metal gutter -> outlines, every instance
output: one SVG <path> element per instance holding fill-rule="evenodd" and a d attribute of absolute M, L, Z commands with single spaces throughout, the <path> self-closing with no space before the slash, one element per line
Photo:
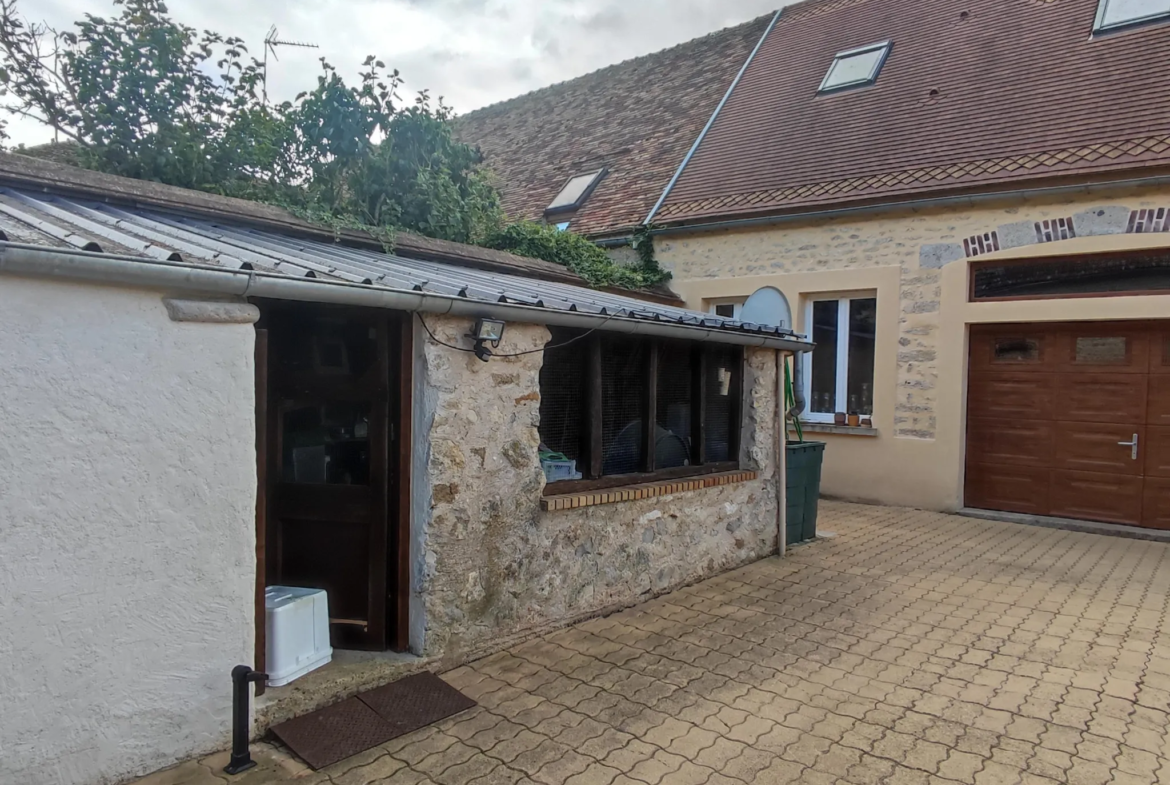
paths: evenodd
<path fill-rule="evenodd" d="M 237 297 L 258 297 L 445 314 L 474 318 L 491 317 L 506 320 L 641 335 L 686 339 L 800 352 L 810 351 L 812 344 L 799 338 L 726 331 L 677 323 L 602 314 L 591 314 L 507 303 L 494 303 L 444 295 L 414 292 L 369 285 L 233 269 L 194 266 L 166 261 L 0 242 L 0 273 L 35 277 L 121 285 Z"/>
<path fill-rule="evenodd" d="M 1120 187 L 1170 184 L 1170 175 L 1113 180 L 1096 183 L 1013 190 L 889 202 L 871 205 L 789 213 L 778 215 L 681 224 L 651 229 L 651 235 L 666 235 L 690 232 L 772 225 L 806 220 L 870 214 L 909 209 L 956 205 L 974 206 L 978 203 L 1000 199 L 1057 195 L 1078 191 L 1088 194 L 1098 190 Z"/>
<path fill-rule="evenodd" d="M 746 60 L 704 127 L 698 136 L 665 189 L 645 219 L 644 224 L 649 226 L 708 133 L 722 110 L 776 24 L 781 15 L 782 9 L 778 9 L 761 37 Z"/>

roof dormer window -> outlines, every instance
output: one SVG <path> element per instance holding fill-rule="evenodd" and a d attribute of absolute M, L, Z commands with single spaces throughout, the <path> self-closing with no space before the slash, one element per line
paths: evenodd
<path fill-rule="evenodd" d="M 591 194 L 606 171 L 604 168 L 590 173 L 572 176 L 546 209 L 545 214 L 565 212 L 577 209 L 582 206 Z"/>
<path fill-rule="evenodd" d="M 874 84 L 891 48 L 891 41 L 886 41 L 838 53 L 835 57 L 817 92 L 823 93 Z"/>
<path fill-rule="evenodd" d="M 1093 32 L 1103 32 L 1157 20 L 1170 19 L 1170 0 L 1100 0 Z"/>

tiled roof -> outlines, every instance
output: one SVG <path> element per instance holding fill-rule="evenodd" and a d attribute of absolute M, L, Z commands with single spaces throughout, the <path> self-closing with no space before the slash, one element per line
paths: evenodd
<path fill-rule="evenodd" d="M 620 233 L 640 224 L 650 211 L 772 18 L 772 14 L 654 54 L 650 54 L 468 114 L 458 120 L 458 135 L 465 141 L 479 146 L 499 178 L 506 212 L 512 217 L 537 220 L 571 176 L 607 167 L 608 173 L 580 211 L 555 216 L 557 221 L 571 220 L 573 230 L 593 236 Z"/>
<path fill-rule="evenodd" d="M 1072 175 L 1096 175 L 1170 163 L 1170 24 L 1156 24 L 1091 37 L 1098 0 L 812 0 L 785 10 L 657 215 L 656 223 L 744 216 L 985 187 Z M 894 42 L 875 85 L 819 96 L 816 91 L 837 52 L 885 40 Z"/>

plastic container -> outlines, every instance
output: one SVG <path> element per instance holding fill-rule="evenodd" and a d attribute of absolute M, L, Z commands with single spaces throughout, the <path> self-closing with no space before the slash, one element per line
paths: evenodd
<path fill-rule="evenodd" d="M 825 442 L 788 442 L 787 449 L 786 503 L 786 543 L 790 545 L 815 539 L 822 465 Z"/>
<path fill-rule="evenodd" d="M 541 463 L 547 482 L 555 482 L 567 480 L 574 480 L 581 479 L 582 475 L 576 469 L 576 464 L 575 460 L 567 460 L 543 459 Z"/>
<path fill-rule="evenodd" d="M 265 592 L 266 618 L 266 670 L 269 676 L 268 686 L 282 686 L 331 661 L 332 651 L 330 644 L 327 594 L 324 590 L 270 585 Z"/>

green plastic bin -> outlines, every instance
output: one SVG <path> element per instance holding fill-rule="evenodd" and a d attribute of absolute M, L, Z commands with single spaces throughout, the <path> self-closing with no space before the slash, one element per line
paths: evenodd
<path fill-rule="evenodd" d="M 786 516 L 787 545 L 815 539 L 822 466 L 825 443 L 806 441 L 787 443 Z"/>

